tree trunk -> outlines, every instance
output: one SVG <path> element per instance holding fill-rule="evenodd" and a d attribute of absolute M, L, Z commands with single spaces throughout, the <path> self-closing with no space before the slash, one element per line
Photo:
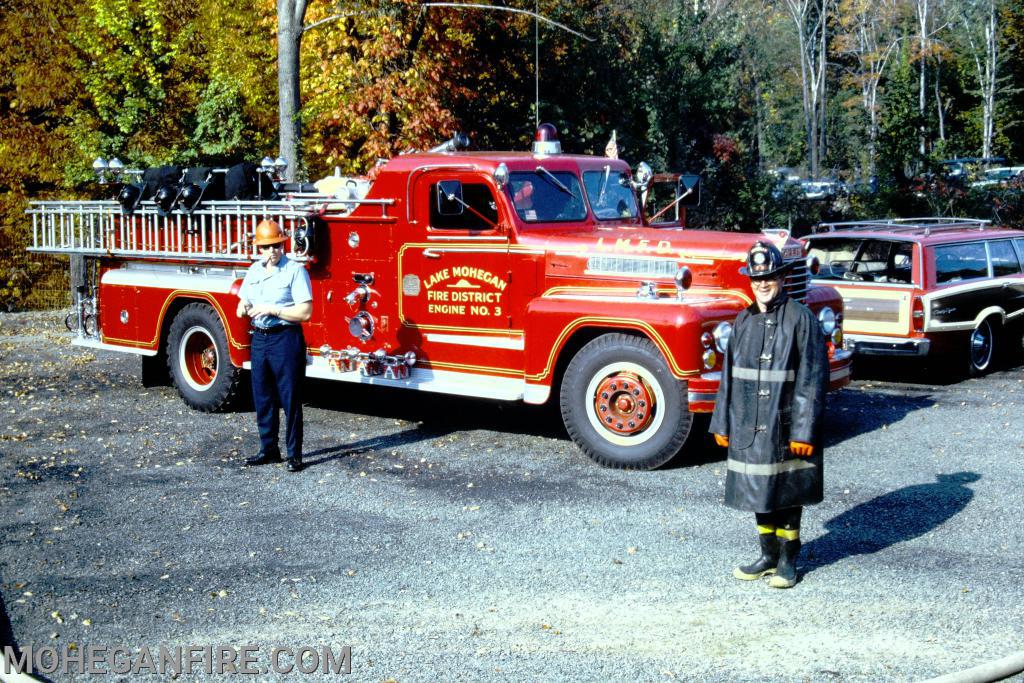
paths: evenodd
<path fill-rule="evenodd" d="M 279 155 L 289 162 L 284 178 L 290 182 L 296 181 L 302 164 L 301 141 L 301 131 L 299 113 L 301 105 L 300 66 L 300 47 L 307 0 L 278 0 L 277 6 L 278 22 L 278 78 L 279 100 Z"/>
<path fill-rule="evenodd" d="M 822 162 L 827 156 L 827 75 L 828 61 L 827 18 L 829 7 L 829 0 L 820 0 L 820 22 L 818 80 L 818 92 L 819 140 L 815 162 L 815 179 L 818 179 Z"/>
<path fill-rule="evenodd" d="M 987 158 L 992 155 L 992 144 L 994 132 L 995 97 L 997 86 L 998 60 L 998 46 L 999 42 L 997 9 L 995 0 L 989 0 L 989 13 L 987 18 L 985 31 L 986 47 L 985 81 L 983 87 L 984 94 L 983 117 L 984 121 L 983 156 Z"/>
<path fill-rule="evenodd" d="M 941 96 L 940 82 L 941 78 L 941 69 L 942 61 L 940 55 L 937 59 L 934 80 L 934 90 L 938 121 L 938 133 L 940 141 L 945 141 L 944 122 L 944 108 Z"/>
<path fill-rule="evenodd" d="M 929 10 L 929 0 L 917 0 L 917 9 L 920 49 L 919 106 L 920 127 L 919 132 L 919 152 L 922 157 L 926 154 L 926 88 L 927 84 L 926 73 L 926 68 L 928 37 L 927 27 Z"/>

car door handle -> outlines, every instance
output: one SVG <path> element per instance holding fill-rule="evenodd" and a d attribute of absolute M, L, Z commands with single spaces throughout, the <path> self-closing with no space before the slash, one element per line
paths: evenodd
<path fill-rule="evenodd" d="M 431 249 L 424 249 L 423 254 L 424 258 L 439 259 L 441 256 L 440 252 Z"/>

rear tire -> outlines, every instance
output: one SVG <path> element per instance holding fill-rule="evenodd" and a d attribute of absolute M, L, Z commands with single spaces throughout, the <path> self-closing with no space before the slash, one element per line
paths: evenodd
<path fill-rule="evenodd" d="M 603 466 L 622 469 L 654 469 L 671 460 L 683 446 L 692 426 L 692 416 L 688 409 L 686 383 L 674 377 L 658 348 L 649 339 L 614 333 L 601 336 L 588 343 L 572 358 L 563 377 L 560 395 L 562 417 L 570 437 L 587 456 Z"/>
<path fill-rule="evenodd" d="M 969 376 L 974 377 L 980 376 L 991 370 L 996 354 L 996 327 L 993 323 L 993 317 L 983 319 L 970 334 L 968 342 L 968 370 Z"/>
<path fill-rule="evenodd" d="M 231 364 L 227 336 L 222 321 L 212 307 L 203 303 L 192 303 L 181 309 L 175 317 L 168 335 L 167 363 L 173 383 L 186 404 L 195 409 L 204 412 L 223 411 L 233 406 L 238 401 L 242 370 Z"/>

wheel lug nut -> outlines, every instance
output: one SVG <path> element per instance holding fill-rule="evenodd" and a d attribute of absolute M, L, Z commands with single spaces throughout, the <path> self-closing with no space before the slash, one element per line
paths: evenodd
<path fill-rule="evenodd" d="M 641 408 L 646 407 L 646 402 L 642 400 L 640 400 L 639 403 L 638 403 Z"/>
<path fill-rule="evenodd" d="M 617 423 L 618 430 L 623 428 L 623 423 Z"/>
<path fill-rule="evenodd" d="M 602 392 L 601 397 L 604 399 L 608 399 L 609 397 L 609 396 L 608 392 Z"/>
<path fill-rule="evenodd" d="M 611 383 L 610 385 L 610 389 L 614 391 L 615 390 L 617 389 L 617 384 L 615 383 Z"/>
<path fill-rule="evenodd" d="M 606 405 L 601 405 L 600 408 L 601 412 L 607 412 L 608 408 Z"/>
<path fill-rule="evenodd" d="M 634 389 L 633 392 L 634 396 L 639 396 L 640 394 L 640 393 L 639 389 Z"/>
<path fill-rule="evenodd" d="M 609 416 L 606 418 L 606 422 L 610 424 L 613 422 L 611 421 L 613 421 L 611 416 Z"/>
<path fill-rule="evenodd" d="M 644 419 L 644 415 L 643 413 L 639 413 L 637 416 L 637 419 L 642 420 Z"/>
<path fill-rule="evenodd" d="M 629 422 L 629 427 L 631 428 L 635 428 L 636 424 L 632 421 Z"/>

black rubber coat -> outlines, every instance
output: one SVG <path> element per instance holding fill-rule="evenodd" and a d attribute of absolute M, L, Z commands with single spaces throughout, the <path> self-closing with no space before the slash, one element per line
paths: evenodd
<path fill-rule="evenodd" d="M 755 303 L 737 316 L 726 354 L 710 430 L 729 437 L 725 502 L 730 508 L 761 513 L 821 502 L 823 495 L 823 463 L 821 427 L 829 370 L 825 340 L 815 315 L 802 304 L 781 293 L 762 314 Z M 791 440 L 814 445 L 814 454 L 810 457 L 795 456 L 788 447 Z"/>

